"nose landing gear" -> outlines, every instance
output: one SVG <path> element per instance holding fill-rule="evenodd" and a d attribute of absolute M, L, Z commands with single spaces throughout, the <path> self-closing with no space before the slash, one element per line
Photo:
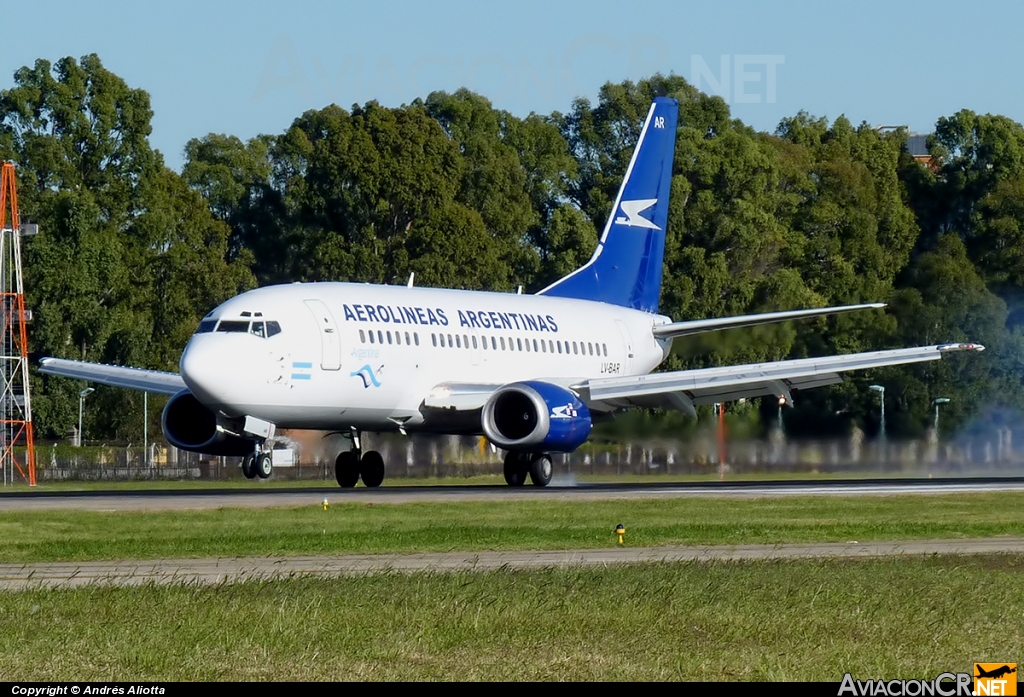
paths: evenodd
<path fill-rule="evenodd" d="M 276 428 L 274 423 L 247 415 L 244 422 L 243 432 L 242 437 L 248 437 L 253 438 L 254 451 L 244 457 L 241 464 L 243 475 L 248 479 L 267 479 L 273 474 L 273 459 L 272 455 L 275 441 L 274 437 Z"/>
<path fill-rule="evenodd" d="M 255 459 L 255 470 L 258 477 L 265 480 L 271 476 L 273 469 L 273 465 L 272 454 L 268 452 L 264 452 L 259 454 Z"/>
<path fill-rule="evenodd" d="M 271 451 L 261 450 L 258 445 L 256 452 L 247 455 L 243 458 L 241 466 L 243 475 L 248 479 L 256 479 L 254 478 L 267 479 L 273 474 L 273 460 Z"/>

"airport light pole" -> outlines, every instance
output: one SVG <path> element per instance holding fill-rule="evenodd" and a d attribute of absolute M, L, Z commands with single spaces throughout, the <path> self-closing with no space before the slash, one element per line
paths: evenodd
<path fill-rule="evenodd" d="M 88 387 L 79 392 L 80 403 L 79 406 L 79 415 L 76 447 L 81 447 L 82 443 L 82 425 L 84 400 L 88 395 L 95 391 L 94 388 Z"/>
<path fill-rule="evenodd" d="M 939 406 L 950 402 L 950 398 L 937 398 L 933 400 L 933 402 L 935 411 L 934 416 L 934 428 L 936 436 L 936 440 L 938 437 L 939 415 Z"/>
<path fill-rule="evenodd" d="M 880 392 L 880 430 L 879 434 L 881 440 L 885 440 L 886 432 L 884 402 L 884 393 L 885 389 L 884 386 L 878 385 L 869 385 L 869 390 Z"/>

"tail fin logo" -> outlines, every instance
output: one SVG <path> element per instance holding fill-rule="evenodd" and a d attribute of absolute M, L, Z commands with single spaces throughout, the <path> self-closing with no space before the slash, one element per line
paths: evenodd
<path fill-rule="evenodd" d="M 654 206 L 658 201 L 658 199 L 642 199 L 644 200 L 621 201 L 620 208 L 625 215 L 616 218 L 615 223 L 622 225 L 659 230 L 661 229 L 646 218 L 641 216 L 640 213 Z"/>

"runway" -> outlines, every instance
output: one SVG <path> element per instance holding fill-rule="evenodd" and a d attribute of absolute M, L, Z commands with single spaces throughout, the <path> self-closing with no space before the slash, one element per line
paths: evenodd
<path fill-rule="evenodd" d="M 344 490 L 334 486 L 316 487 L 270 486 L 256 482 L 244 488 L 188 489 L 146 489 L 143 482 L 134 490 L 106 491 L 57 491 L 42 489 L 36 491 L 0 492 L 0 511 L 73 509 L 103 511 L 158 510 L 184 510 L 230 508 L 295 507 L 321 504 L 325 498 L 330 503 L 391 503 L 537 499 L 568 500 L 686 497 L 731 497 L 916 495 L 932 495 L 991 492 L 1024 491 L 1024 477 L 932 478 L 888 478 L 830 480 L 724 481 L 674 483 L 666 482 L 614 484 L 555 482 L 547 488 L 467 485 L 461 486 L 433 486 L 393 485 L 375 489 L 359 488 Z"/>
<path fill-rule="evenodd" d="M 149 584 L 198 584 L 203 585 L 302 577 L 324 578 L 394 572 L 446 572 L 586 566 L 604 566 L 644 562 L 712 562 L 793 559 L 840 559 L 902 556 L 1024 553 L 1024 537 L 963 540 L 934 540 L 763 545 L 626 547 L 599 549 L 504 552 L 465 552 L 331 556 L 182 559 L 144 561 L 68 562 L 25 564 L 0 564 L 0 591 L 21 591 L 40 588 L 72 588 L 91 585 L 134 586 Z"/>

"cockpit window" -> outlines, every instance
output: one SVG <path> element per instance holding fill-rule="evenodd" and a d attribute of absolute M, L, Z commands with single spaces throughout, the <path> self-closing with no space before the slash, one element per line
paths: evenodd
<path fill-rule="evenodd" d="M 202 320 L 195 333 L 223 332 L 228 333 L 250 333 L 257 337 L 264 338 L 272 337 L 283 332 L 278 321 L 269 321 L 265 322 L 259 319 L 251 322 L 247 320 L 223 320 L 218 324 L 218 319 Z"/>
<path fill-rule="evenodd" d="M 245 333 L 249 331 L 249 321 L 239 321 L 223 320 L 216 330 L 220 332 Z"/>

